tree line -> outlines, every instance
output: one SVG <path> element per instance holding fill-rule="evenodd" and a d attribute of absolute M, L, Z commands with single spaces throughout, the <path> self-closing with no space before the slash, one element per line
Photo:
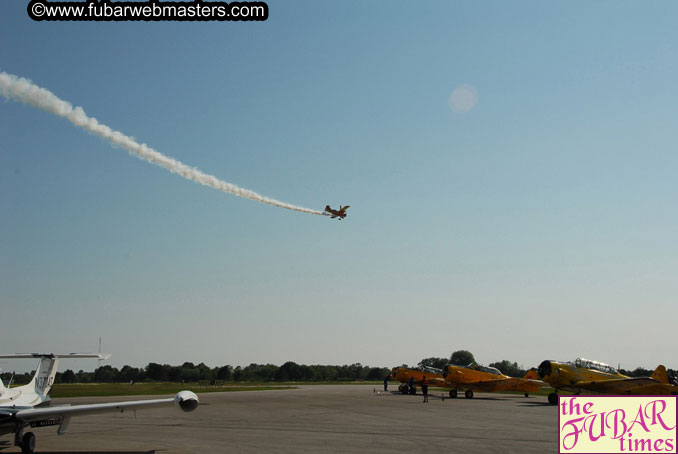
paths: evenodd
<path fill-rule="evenodd" d="M 303 365 L 290 361 L 279 366 L 268 364 L 251 364 L 245 367 L 225 365 L 211 368 L 203 363 L 196 364 L 187 361 L 178 367 L 166 364 L 150 363 L 145 368 L 137 368 L 126 365 L 119 369 L 109 365 L 98 366 L 93 372 L 66 370 L 56 374 L 55 383 L 95 383 L 158 382 L 196 382 L 200 381 L 243 382 L 335 381 L 383 380 L 390 372 L 389 368 L 364 366 L 359 363 L 348 365 Z M 24 384 L 30 382 L 34 373 L 15 374 L 12 380 L 14 384 Z M 8 383 L 13 374 L 5 372 L 0 375 L 4 383 Z"/>

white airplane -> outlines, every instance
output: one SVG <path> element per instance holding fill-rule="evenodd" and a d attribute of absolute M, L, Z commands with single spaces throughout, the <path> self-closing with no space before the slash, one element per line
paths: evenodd
<path fill-rule="evenodd" d="M 36 436 L 31 432 L 24 433 L 24 429 L 59 425 L 57 432 L 60 436 L 67 432 L 71 417 L 107 412 L 122 412 L 127 409 L 134 410 L 165 406 L 174 404 L 183 411 L 188 412 L 195 410 L 199 403 L 198 397 L 191 391 L 181 391 L 172 398 L 108 403 L 77 405 L 50 406 L 50 398 L 48 394 L 53 384 L 57 369 L 58 358 L 88 358 L 107 359 L 111 355 L 70 353 L 62 355 L 32 353 L 28 354 L 3 354 L 0 358 L 14 359 L 19 358 L 40 358 L 40 363 L 30 383 L 23 386 L 5 387 L 0 379 L 0 436 L 14 433 L 14 445 L 21 447 L 22 453 L 29 454 L 35 452 Z"/>

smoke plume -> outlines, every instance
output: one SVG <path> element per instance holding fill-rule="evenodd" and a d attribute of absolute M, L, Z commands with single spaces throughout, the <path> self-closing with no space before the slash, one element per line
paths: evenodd
<path fill-rule="evenodd" d="M 132 138 L 124 134 L 98 122 L 95 118 L 88 116 L 80 106 L 73 107 L 69 102 L 62 100 L 51 92 L 34 84 L 30 80 L 0 71 L 0 93 L 9 100 L 19 101 L 66 119 L 72 123 L 108 141 L 113 145 L 126 149 L 131 155 L 164 168 L 187 179 L 218 190 L 267 204 L 291 210 L 318 215 L 326 215 L 323 212 L 297 206 L 263 196 L 255 192 L 219 179 L 165 155 L 144 144 L 139 144 Z"/>

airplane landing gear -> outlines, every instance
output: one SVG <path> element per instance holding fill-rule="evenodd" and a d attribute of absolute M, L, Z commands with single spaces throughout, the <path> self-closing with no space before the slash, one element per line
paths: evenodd
<path fill-rule="evenodd" d="M 555 392 L 548 394 L 548 402 L 553 405 L 557 405 L 558 401 L 558 396 Z"/>
<path fill-rule="evenodd" d="M 529 397 L 529 393 L 525 392 L 527 393 L 524 393 L 524 397 L 527 397 L 525 398 Z"/>
<path fill-rule="evenodd" d="M 28 432 L 23 435 L 21 449 L 23 454 L 33 454 L 36 444 L 36 437 L 32 432 Z"/>
<path fill-rule="evenodd" d="M 458 394 L 458 393 L 457 389 L 453 389 L 449 391 L 449 394 L 450 398 L 456 398 Z"/>
<path fill-rule="evenodd" d="M 36 439 L 35 435 L 31 432 L 23 433 L 23 427 L 19 427 L 21 428 L 17 428 L 14 434 L 14 445 L 20 447 L 23 454 L 33 454 L 36 444 Z"/>
<path fill-rule="evenodd" d="M 400 385 L 399 385 L 398 389 L 402 394 L 407 395 L 407 394 L 414 395 L 416 394 L 416 388 L 415 386 L 411 386 L 411 387 L 407 384 L 402 384 Z"/>
<path fill-rule="evenodd" d="M 472 398 L 473 398 L 473 391 L 469 389 L 465 391 L 465 398 L 469 399 Z"/>

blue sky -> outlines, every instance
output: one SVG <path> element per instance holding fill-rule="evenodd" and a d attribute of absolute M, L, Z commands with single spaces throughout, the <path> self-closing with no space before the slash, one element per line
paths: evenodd
<path fill-rule="evenodd" d="M 30 79 L 104 123 L 166 154 L 220 178 L 277 199 L 315 209 L 349 203 L 349 217 L 341 222 L 267 206 L 200 186 L 140 160 L 58 117 L 12 101 L 0 101 L 0 288 L 3 351 L 95 351 L 100 336 L 114 366 L 205 361 L 209 365 L 294 362 L 393 366 L 468 348 L 483 364 L 508 358 L 528 368 L 547 358 L 567 360 L 582 356 L 626 367 L 677 367 L 675 345 L 678 245 L 676 118 L 678 111 L 677 5 L 671 2 L 301 2 L 271 2 L 268 21 L 236 23 L 130 22 L 33 22 L 21 1 L 0 3 L 0 70 Z M 455 113 L 448 102 L 453 89 L 465 84 L 477 90 L 477 104 L 467 112 Z"/>

